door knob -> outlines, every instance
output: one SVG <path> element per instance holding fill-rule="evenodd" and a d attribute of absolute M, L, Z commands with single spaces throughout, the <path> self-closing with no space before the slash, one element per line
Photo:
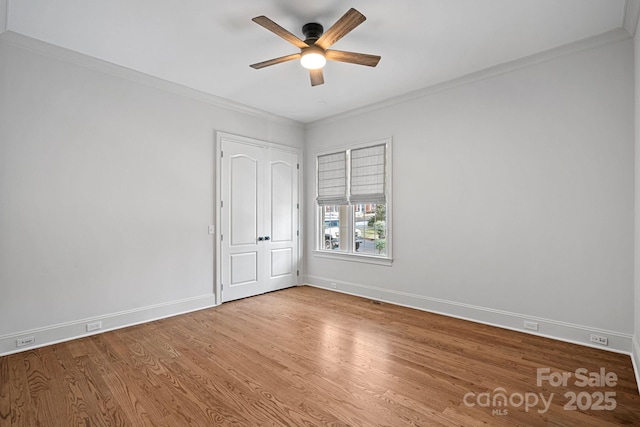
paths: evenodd
<path fill-rule="evenodd" d="M 270 236 L 266 236 L 265 235 L 264 240 L 270 240 Z"/>
<path fill-rule="evenodd" d="M 261 236 L 259 238 L 258 236 L 258 241 L 263 241 L 265 238 Z"/>

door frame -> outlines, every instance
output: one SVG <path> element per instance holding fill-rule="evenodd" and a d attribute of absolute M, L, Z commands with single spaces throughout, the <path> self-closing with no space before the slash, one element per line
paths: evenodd
<path fill-rule="evenodd" d="M 303 185 L 302 178 L 304 175 L 302 169 L 302 152 L 299 148 L 230 133 L 222 131 L 215 131 L 215 204 L 214 208 L 215 218 L 215 231 L 214 235 L 215 245 L 215 260 L 214 289 L 216 305 L 220 305 L 222 301 L 222 245 L 221 241 L 222 213 L 222 144 L 223 140 L 228 140 L 239 143 L 256 146 L 263 148 L 283 151 L 295 154 L 298 159 L 298 187 L 297 192 L 299 208 L 297 214 L 298 227 L 297 262 L 297 269 L 300 273 L 302 266 L 303 224 L 301 221 L 303 217 L 302 212 L 302 193 Z M 300 285 L 300 279 L 302 276 L 298 273 L 296 281 L 296 285 Z"/>

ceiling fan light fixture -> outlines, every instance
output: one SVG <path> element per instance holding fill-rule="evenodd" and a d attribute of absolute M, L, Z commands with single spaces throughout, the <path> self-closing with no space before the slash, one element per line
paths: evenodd
<path fill-rule="evenodd" d="M 311 46 L 308 48 L 303 49 L 302 55 L 300 61 L 302 66 L 307 69 L 314 70 L 323 68 L 326 64 L 326 60 L 323 49 L 316 46 Z"/>

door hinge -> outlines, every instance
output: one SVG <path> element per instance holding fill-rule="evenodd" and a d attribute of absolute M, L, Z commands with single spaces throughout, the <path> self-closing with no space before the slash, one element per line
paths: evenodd
<path fill-rule="evenodd" d="M 299 203 L 297 203 L 297 209 L 299 209 Z"/>
<path fill-rule="evenodd" d="M 221 284 L 221 292 L 224 288 L 224 284 Z"/>
<path fill-rule="evenodd" d="M 298 229 L 296 235 L 299 236 L 299 231 Z"/>
<path fill-rule="evenodd" d="M 223 201 L 221 201 L 220 206 L 222 209 L 223 207 Z"/>
<path fill-rule="evenodd" d="M 300 167 L 299 162 L 297 165 L 297 168 L 299 171 Z"/>
<path fill-rule="evenodd" d="M 222 233 L 220 236 L 221 237 L 221 241 L 225 240 L 224 239 L 224 237 Z"/>
<path fill-rule="evenodd" d="M 221 158 L 223 158 L 224 157 L 223 153 L 225 152 L 221 151 Z"/>
<path fill-rule="evenodd" d="M 301 275 L 300 274 L 299 270 L 297 270 L 297 276 Z"/>

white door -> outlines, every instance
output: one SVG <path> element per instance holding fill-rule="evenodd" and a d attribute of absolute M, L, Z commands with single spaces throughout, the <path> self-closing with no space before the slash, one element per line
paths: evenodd
<path fill-rule="evenodd" d="M 220 270 L 222 302 L 234 300 L 296 285 L 298 266 L 298 153 L 276 148 L 271 144 L 262 146 L 229 137 L 220 137 L 221 167 L 220 247 L 221 255 Z"/>

